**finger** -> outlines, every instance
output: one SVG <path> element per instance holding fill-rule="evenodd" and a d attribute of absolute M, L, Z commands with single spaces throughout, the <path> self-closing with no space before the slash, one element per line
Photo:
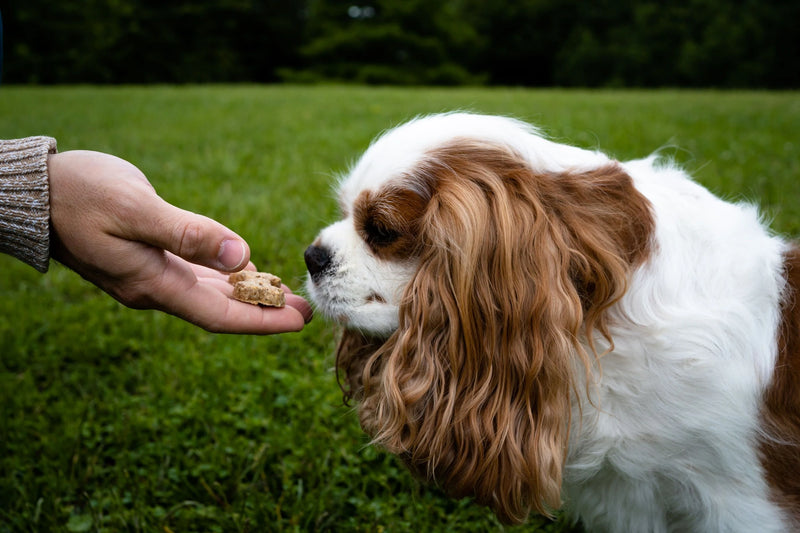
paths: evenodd
<path fill-rule="evenodd" d="M 211 332 L 220 333 L 256 334 L 260 335 L 299 331 L 303 328 L 306 322 L 302 313 L 290 305 L 283 308 L 262 307 L 234 300 L 212 284 L 198 283 L 180 295 L 180 300 L 174 300 L 161 307 L 161 309 Z"/>
<path fill-rule="evenodd" d="M 303 318 L 305 324 L 309 323 L 313 318 L 313 310 L 310 304 L 303 298 L 292 293 L 291 289 L 285 285 L 281 285 L 285 295 L 286 306 L 292 307 L 298 311 Z M 198 277 L 199 282 L 215 288 L 229 298 L 233 298 L 233 286 L 225 279 L 220 279 L 217 277 L 214 276 L 210 277 Z"/>
<path fill-rule="evenodd" d="M 152 195 L 146 199 L 140 199 L 137 205 L 138 211 L 135 216 L 127 218 L 120 229 L 121 237 L 140 241 L 166 250 L 190 262 L 221 271 L 237 271 L 249 263 L 250 251 L 246 242 L 234 232 L 223 225 L 207 217 L 175 207 L 156 195 Z"/>
<path fill-rule="evenodd" d="M 214 278 L 228 281 L 230 274 L 227 272 L 221 272 L 215 269 L 192 263 L 188 263 L 198 278 Z M 252 262 L 250 262 L 241 270 L 246 271 L 256 271 L 256 269 Z"/>
<path fill-rule="evenodd" d="M 230 286 L 217 278 L 195 278 L 192 272 L 177 258 L 171 257 L 154 293 L 154 307 L 172 314 L 212 332 L 227 333 L 268 334 L 298 331 L 302 329 L 306 322 L 306 316 L 299 310 L 291 305 L 281 308 L 268 308 L 236 301 L 229 297 Z M 293 304 L 301 306 L 293 295 L 287 295 Z"/>
<path fill-rule="evenodd" d="M 230 274 L 228 273 L 200 265 L 197 265 L 192 263 L 188 263 L 191 269 L 198 278 L 211 278 L 221 280 L 227 282 Z"/>
<path fill-rule="evenodd" d="M 282 308 L 266 307 L 254 305 L 229 298 L 223 296 L 224 302 L 220 301 L 220 307 L 215 309 L 210 306 L 192 312 L 191 321 L 210 332 L 221 333 L 254 334 L 261 335 L 301 331 L 306 323 L 305 317 L 295 308 L 288 305 Z"/>
<path fill-rule="evenodd" d="M 198 277 L 198 283 L 204 284 L 214 288 L 223 294 L 227 297 L 232 298 L 233 296 L 233 291 L 234 287 L 226 279 L 222 279 L 215 277 Z"/>
<path fill-rule="evenodd" d="M 288 292 L 286 294 L 286 305 L 292 307 L 298 311 L 303 318 L 305 324 L 308 324 L 313 318 L 313 310 L 310 304 L 304 298 Z"/>

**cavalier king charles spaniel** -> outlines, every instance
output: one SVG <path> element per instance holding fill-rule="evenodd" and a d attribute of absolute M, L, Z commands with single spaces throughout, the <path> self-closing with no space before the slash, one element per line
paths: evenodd
<path fill-rule="evenodd" d="M 795 299 L 800 283 L 800 248 L 770 232 L 754 206 L 724 202 L 696 183 L 683 170 L 655 156 L 621 163 L 602 153 L 555 143 L 527 124 L 505 117 L 452 113 L 417 118 L 378 137 L 338 185 L 342 219 L 324 229 L 306 251 L 309 296 L 321 312 L 345 327 L 335 358 L 345 398 L 357 400 L 361 425 L 377 444 L 400 457 L 414 473 L 455 497 L 468 497 L 491 508 L 503 523 L 521 523 L 531 511 L 551 515 L 561 506 L 591 532 L 785 532 L 800 529 L 800 307 Z"/>

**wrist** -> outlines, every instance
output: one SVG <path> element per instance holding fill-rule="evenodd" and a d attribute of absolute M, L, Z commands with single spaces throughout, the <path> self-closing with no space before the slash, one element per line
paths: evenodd
<path fill-rule="evenodd" d="M 56 140 L 48 137 L 30 137 L 24 139 L 0 141 L 0 223 L 0 252 L 9 254 L 25 262 L 43 273 L 47 270 L 50 256 L 50 224 L 48 163 L 48 155 L 56 152 Z"/>

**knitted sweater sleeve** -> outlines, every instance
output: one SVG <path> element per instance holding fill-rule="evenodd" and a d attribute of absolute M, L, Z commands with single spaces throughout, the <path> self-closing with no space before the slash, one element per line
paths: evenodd
<path fill-rule="evenodd" d="M 48 137 L 31 137 L 17 140 L 0 140 L 0 252 L 9 254 L 32 266 L 41 272 L 46 272 L 49 266 L 50 248 L 50 225 L 49 186 L 47 162 L 48 155 L 57 151 L 55 139 Z"/>

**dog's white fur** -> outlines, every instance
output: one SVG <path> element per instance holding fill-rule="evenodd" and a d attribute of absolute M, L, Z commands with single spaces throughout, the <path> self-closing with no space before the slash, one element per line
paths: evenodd
<path fill-rule="evenodd" d="M 769 231 L 753 205 L 724 202 L 690 179 L 684 171 L 655 157 L 620 164 L 650 204 L 655 222 L 651 257 L 635 270 L 624 297 L 610 310 L 613 347 L 589 374 L 577 359 L 575 377 L 592 380 L 576 384 L 575 392 L 582 396 L 575 403 L 563 481 L 563 497 L 567 511 L 585 524 L 588 531 L 647 532 L 687 531 L 706 532 L 789 532 L 789 517 L 772 501 L 758 453 L 761 397 L 774 372 L 781 302 L 784 286 L 782 256 L 789 244 Z M 398 328 L 398 306 L 404 289 L 416 271 L 414 261 L 385 261 L 374 255 L 354 227 L 352 206 L 358 195 L 409 175 L 430 150 L 457 139 L 472 139 L 505 146 L 522 156 L 535 171 L 590 171 L 612 161 L 605 154 L 551 142 L 529 125 L 509 118 L 458 113 L 421 117 L 379 136 L 339 185 L 343 219 L 322 230 L 315 243 L 332 251 L 334 266 L 323 276 L 307 281 L 308 294 L 322 312 L 349 327 L 386 336 Z M 609 344 L 598 334 L 597 351 L 602 353 Z"/>

